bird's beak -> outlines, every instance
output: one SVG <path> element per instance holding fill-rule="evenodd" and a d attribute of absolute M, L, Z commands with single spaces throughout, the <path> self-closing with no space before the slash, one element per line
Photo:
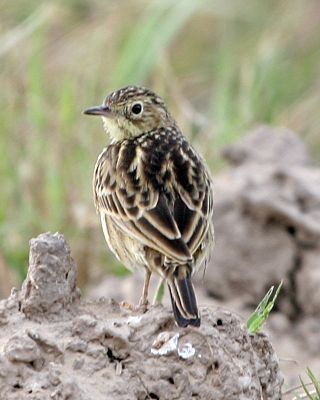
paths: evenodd
<path fill-rule="evenodd" d="M 98 105 L 100 106 L 95 106 L 87 109 L 83 111 L 83 114 L 90 115 L 95 115 L 102 116 L 111 117 L 113 113 L 112 112 L 109 106 L 105 105 Z"/>

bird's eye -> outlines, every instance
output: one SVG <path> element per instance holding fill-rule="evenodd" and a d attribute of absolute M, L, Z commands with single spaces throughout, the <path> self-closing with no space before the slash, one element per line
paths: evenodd
<path fill-rule="evenodd" d="M 143 109 L 142 103 L 141 102 L 137 102 L 133 104 L 131 110 L 133 114 L 138 115 L 142 113 Z"/>

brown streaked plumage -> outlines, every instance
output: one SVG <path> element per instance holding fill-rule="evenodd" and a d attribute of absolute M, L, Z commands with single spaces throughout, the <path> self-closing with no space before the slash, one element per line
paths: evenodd
<path fill-rule="evenodd" d="M 175 318 L 179 326 L 200 326 L 200 318 L 191 279 L 193 272 L 208 260 L 213 239 L 212 212 L 213 195 L 211 179 L 203 160 L 189 144 L 180 131 L 161 98 L 146 88 L 131 86 L 112 92 L 100 106 L 87 109 L 84 114 L 98 115 L 102 116 L 105 130 L 111 136 L 111 143 L 103 150 L 98 159 L 94 170 L 93 185 L 95 204 L 100 216 L 104 234 L 109 247 L 116 256 L 130 269 L 140 268 L 146 270 L 146 278 L 140 305 L 146 304 L 150 276 L 153 271 L 161 276 L 168 284 Z"/>

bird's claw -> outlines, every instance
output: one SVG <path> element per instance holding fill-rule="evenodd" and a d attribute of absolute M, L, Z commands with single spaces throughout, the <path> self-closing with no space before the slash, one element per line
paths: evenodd
<path fill-rule="evenodd" d="M 140 300 L 138 304 L 139 305 L 134 305 L 125 301 L 122 301 L 118 304 L 120 304 L 120 307 L 124 308 L 127 310 L 134 312 L 139 312 L 144 313 L 147 311 L 149 304 L 149 302 L 147 301 L 142 301 Z"/>

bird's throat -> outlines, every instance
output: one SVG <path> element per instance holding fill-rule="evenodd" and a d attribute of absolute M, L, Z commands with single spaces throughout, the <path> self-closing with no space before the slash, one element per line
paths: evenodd
<path fill-rule="evenodd" d="M 119 141 L 125 139 L 132 138 L 141 134 L 138 128 L 124 118 L 109 118 L 104 116 L 102 117 L 104 129 L 109 136 L 112 141 Z"/>
<path fill-rule="evenodd" d="M 108 135 L 109 135 L 111 140 L 119 140 L 123 139 L 124 135 L 123 129 L 121 129 L 118 123 L 115 119 L 112 118 L 102 117 L 104 130 L 105 130 Z"/>

